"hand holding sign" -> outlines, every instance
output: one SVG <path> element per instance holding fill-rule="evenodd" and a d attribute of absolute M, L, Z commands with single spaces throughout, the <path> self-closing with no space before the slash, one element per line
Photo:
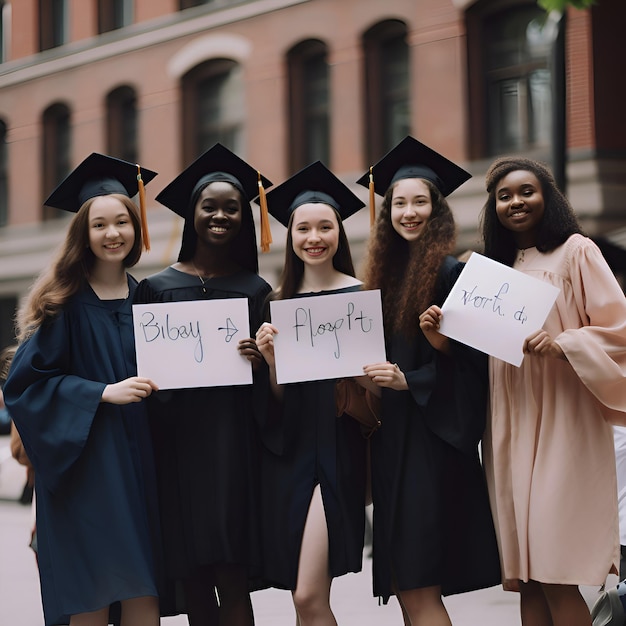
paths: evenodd
<path fill-rule="evenodd" d="M 517 366 L 522 363 L 524 341 L 530 335 L 541 328 L 560 291 L 552 285 L 532 277 L 473 252 L 442 307 L 443 317 L 439 330 L 442 334 Z"/>

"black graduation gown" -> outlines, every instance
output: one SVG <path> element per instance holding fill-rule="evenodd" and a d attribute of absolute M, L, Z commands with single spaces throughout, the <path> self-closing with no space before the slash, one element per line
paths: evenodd
<path fill-rule="evenodd" d="M 36 482 L 38 557 L 45 625 L 68 624 L 69 615 L 98 610 L 116 601 L 141 596 L 156 596 L 153 549 L 157 531 L 151 521 L 156 519 L 156 493 L 150 439 L 144 403 L 133 403 L 123 406 L 100 402 L 104 387 L 136 374 L 131 302 L 136 282 L 129 277 L 130 297 L 125 300 L 100 301 L 89 285 L 74 296 L 58 316 L 42 325 L 35 334 L 18 348 L 4 390 L 6 401 L 35 469 Z"/>
<path fill-rule="evenodd" d="M 266 406 L 267 378 L 255 374 L 255 384 L 246 386 L 182 389 L 158 391 L 149 398 L 148 408 L 155 452 L 166 574 L 173 581 L 189 577 L 198 566 L 229 563 L 248 566 L 250 576 L 257 576 L 260 565 L 259 512 L 259 443 L 255 419 Z M 262 321 L 263 303 L 271 288 L 261 277 L 244 269 L 230 276 L 205 279 L 203 286 L 198 277 L 168 267 L 161 272 L 143 280 L 136 291 L 135 303 L 191 301 L 205 299 L 248 298 L 252 337 Z"/>
<path fill-rule="evenodd" d="M 362 435 L 357 421 L 347 415 L 336 417 L 335 380 L 324 380 L 283 385 L 282 404 L 278 407 L 280 424 L 262 458 L 262 494 L 264 550 L 264 579 L 267 585 L 292 590 L 296 587 L 298 564 L 305 522 L 314 487 L 320 485 L 328 529 L 329 547 L 329 567 L 331 578 L 361 570 L 364 538 L 365 510 L 366 441 Z M 360 286 L 336 290 L 307 294 L 300 294 L 296 297 L 358 291 Z"/>
<path fill-rule="evenodd" d="M 501 583 L 498 552 L 483 471 L 478 457 L 478 444 L 485 426 L 488 379 L 486 355 L 452 341 L 452 356 L 443 355 L 432 348 L 421 331 L 413 338 L 396 335 L 387 338 L 387 357 L 405 373 L 409 387 L 407 391 L 382 390 L 382 427 L 371 437 L 373 513 L 373 592 L 387 601 L 395 588 L 403 590 L 439 585 L 444 596 L 491 586 Z M 438 279 L 438 304 L 442 303 L 463 267 L 451 257 L 446 257 Z"/>

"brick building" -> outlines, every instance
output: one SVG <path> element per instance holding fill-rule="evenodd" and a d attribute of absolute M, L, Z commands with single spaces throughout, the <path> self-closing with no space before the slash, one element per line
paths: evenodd
<path fill-rule="evenodd" d="M 0 347 L 12 340 L 11 320 L 16 304 L 64 236 L 68 217 L 41 204 L 60 179 L 93 150 L 140 163 L 161 173 L 147 189 L 153 249 L 133 272 L 139 278 L 175 261 L 182 228 L 179 219 L 154 201 L 154 196 L 187 164 L 217 140 L 225 144 L 277 183 L 318 157 L 349 184 L 408 132 L 469 169 L 475 176 L 450 198 L 459 226 L 459 250 L 478 248 L 477 221 L 484 198 L 484 172 L 494 156 L 515 151 L 548 161 L 567 183 L 567 192 L 588 233 L 598 237 L 617 272 L 624 269 L 626 165 L 626 128 L 621 113 L 626 87 L 615 75 L 626 59 L 619 37 L 626 20 L 626 4 L 619 0 L 602 0 L 586 11 L 570 9 L 563 18 L 548 16 L 530 0 L 129 0 L 0 0 Z M 272 283 L 282 263 L 284 229 L 273 221 L 274 250 L 261 258 L 261 272 Z M 366 211 L 346 223 L 356 260 L 361 258 L 368 230 Z"/>

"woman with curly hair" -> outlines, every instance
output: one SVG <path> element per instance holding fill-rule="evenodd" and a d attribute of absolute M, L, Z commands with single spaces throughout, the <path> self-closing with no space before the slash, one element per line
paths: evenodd
<path fill-rule="evenodd" d="M 392 593 L 398 597 L 406 624 L 436 626 L 451 625 L 441 596 L 492 586 L 500 582 L 499 562 L 484 478 L 478 455 L 478 443 L 484 429 L 487 382 L 486 357 L 439 334 L 440 306 L 463 268 L 451 255 L 455 242 L 455 221 L 445 197 L 469 178 L 469 173 L 409 136 L 370 170 L 375 190 L 385 195 L 371 238 L 365 270 L 365 287 L 381 290 L 388 362 L 367 365 L 363 371 L 382 393 L 381 427 L 371 438 L 372 493 L 374 508 L 373 568 L 374 592 L 386 602 Z M 358 183 L 368 185 L 367 174 Z"/>
<path fill-rule="evenodd" d="M 518 368 L 494 358 L 490 358 L 490 412 L 484 444 L 484 458 L 502 560 L 504 579 L 519 587 L 521 594 L 521 614 L 523 626 L 590 626 L 591 617 L 577 585 L 603 585 L 609 572 L 618 573 L 619 555 L 616 472 L 611 423 L 626 423 L 626 298 L 595 243 L 583 236 L 570 204 L 556 186 L 553 176 L 543 164 L 526 158 L 506 157 L 495 161 L 486 174 L 488 198 L 482 213 L 485 255 L 559 288 L 559 295 L 543 326 L 525 340 L 523 364 Z"/>
<path fill-rule="evenodd" d="M 35 471 L 37 542 L 42 601 L 46 626 L 66 624 L 73 626 L 107 626 L 110 608 L 117 610 L 121 603 L 121 625 L 155 626 L 160 622 L 156 574 L 158 562 L 158 534 L 153 462 L 144 399 L 157 388 L 151 380 L 136 375 L 131 302 L 137 283 L 126 271 L 138 262 L 146 239 L 145 223 L 131 198 L 139 189 L 137 165 L 95 153 L 83 161 L 48 198 L 45 204 L 75 213 L 62 247 L 49 268 L 40 275 L 18 315 L 18 345 L 4 389 L 8 407 Z M 148 182 L 157 174 L 142 169 L 143 178 Z"/>

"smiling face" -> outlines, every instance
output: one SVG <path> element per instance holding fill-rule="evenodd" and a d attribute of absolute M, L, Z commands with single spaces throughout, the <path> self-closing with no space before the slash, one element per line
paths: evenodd
<path fill-rule="evenodd" d="M 213 246 L 221 246 L 231 243 L 240 231 L 242 222 L 241 194 L 234 186 L 227 182 L 218 181 L 210 183 L 202 191 L 195 205 L 194 220 L 194 227 L 198 237 L 198 241 Z"/>
<path fill-rule="evenodd" d="M 513 233 L 518 248 L 527 248 L 535 245 L 537 233 L 543 217 L 545 205 L 543 192 L 541 184 L 536 175 L 529 171 L 523 170 L 515 170 L 503 177 L 497 184 L 495 190 L 495 209 L 497 217 L 502 226 Z"/>
<path fill-rule="evenodd" d="M 112 196 L 107 195 L 94 198 L 89 208 L 88 228 L 90 248 L 98 261 L 111 262 L 122 262 L 132 250 L 135 242 L 135 229 L 127 208 L 119 199 Z"/>
<path fill-rule="evenodd" d="M 338 248 L 339 242 L 339 224 L 335 210 L 326 204 L 316 203 L 307 203 L 296 208 L 292 217 L 291 230 L 292 244 L 294 252 L 305 264 L 317 265 L 332 261 Z"/>
<path fill-rule="evenodd" d="M 396 181 L 392 194 L 390 215 L 392 227 L 402 238 L 408 241 L 414 241 L 421 235 L 432 212 L 432 203 L 430 190 L 428 186 L 422 179 L 410 178 Z"/>

